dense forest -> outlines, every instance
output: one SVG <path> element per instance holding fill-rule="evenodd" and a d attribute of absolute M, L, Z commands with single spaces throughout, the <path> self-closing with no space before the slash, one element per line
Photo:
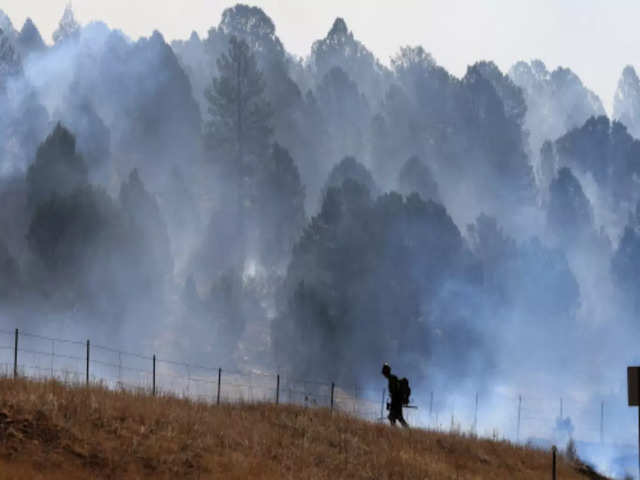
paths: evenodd
<path fill-rule="evenodd" d="M 205 364 L 257 365 L 307 378 L 377 382 L 380 362 L 389 361 L 419 384 L 486 388 L 491 384 L 544 379 L 546 388 L 589 386 L 587 396 L 616 386 L 606 374 L 632 361 L 640 298 L 640 140 L 640 80 L 631 65 L 623 70 L 609 119 L 599 98 L 567 67 L 550 71 L 542 61 L 518 62 L 506 73 L 489 61 L 477 61 L 460 79 L 446 71 L 422 46 L 403 46 L 389 62 L 380 62 L 338 17 L 305 58 L 292 57 L 278 37 L 273 21 L 260 8 L 238 5 L 227 10 L 206 36 L 168 43 L 159 32 L 136 41 L 98 21 L 80 26 L 68 6 L 50 43 L 45 42 L 31 19 L 18 31 L 0 11 L 0 325 L 99 340 L 140 350 L 145 345 Z"/>

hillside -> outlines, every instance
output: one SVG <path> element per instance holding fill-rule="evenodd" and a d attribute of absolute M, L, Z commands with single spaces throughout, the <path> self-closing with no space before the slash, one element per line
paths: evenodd
<path fill-rule="evenodd" d="M 459 479 L 501 478 L 538 479 L 550 476 L 550 453 L 514 446 L 506 443 L 417 430 L 405 431 L 363 421 L 325 410 L 261 404 L 211 406 L 179 399 L 109 391 L 99 387 L 73 388 L 54 382 L 0 379 L 0 478 L 14 479 L 137 478 L 208 478 L 323 479 L 327 478 L 382 479 L 420 478 Z M 558 477 L 564 480 L 591 478 L 561 458 Z"/>

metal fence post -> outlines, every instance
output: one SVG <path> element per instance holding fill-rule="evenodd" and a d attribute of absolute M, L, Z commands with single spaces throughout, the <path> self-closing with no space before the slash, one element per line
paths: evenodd
<path fill-rule="evenodd" d="M 604 442 L 604 401 L 601 402 L 600 423 L 600 443 L 603 444 Z"/>
<path fill-rule="evenodd" d="M 18 369 L 17 365 L 18 357 L 18 343 L 19 331 L 17 327 L 15 330 L 14 351 L 14 379 L 16 379 L 18 374 Z"/>
<path fill-rule="evenodd" d="M 473 433 L 477 436 L 477 432 L 478 428 L 477 429 L 478 423 L 478 394 L 476 391 L 475 398 L 475 405 L 474 418 L 473 429 Z"/>
<path fill-rule="evenodd" d="M 334 404 L 334 393 L 335 385 L 333 381 L 331 384 L 330 407 L 333 412 Z"/>
<path fill-rule="evenodd" d="M 279 403 L 279 398 L 280 380 L 280 376 L 281 375 L 277 374 L 277 378 L 276 393 L 276 405 L 280 404 Z"/>
<path fill-rule="evenodd" d="M 517 433 L 516 437 L 517 437 L 516 443 L 519 443 L 520 432 L 520 428 L 521 410 L 522 399 L 521 395 L 519 395 L 518 400 L 518 405 L 517 424 Z"/>
<path fill-rule="evenodd" d="M 430 417 L 432 417 L 433 411 L 433 402 L 434 394 L 432 390 L 430 393 L 430 402 L 429 413 Z"/>
<path fill-rule="evenodd" d="M 154 354 L 152 358 L 152 366 L 153 364 L 152 373 L 152 395 L 155 396 L 156 394 L 156 355 Z"/>
<path fill-rule="evenodd" d="M 222 369 L 220 367 L 218 370 L 218 380 L 217 395 L 217 399 L 216 404 L 219 405 L 220 403 L 221 382 L 221 373 Z"/>
<path fill-rule="evenodd" d="M 87 339 L 86 346 L 86 386 L 89 386 L 89 379 L 90 359 L 90 341 L 91 340 Z"/>

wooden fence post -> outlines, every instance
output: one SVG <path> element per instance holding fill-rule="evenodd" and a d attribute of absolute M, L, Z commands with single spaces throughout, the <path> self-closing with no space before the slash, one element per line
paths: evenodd
<path fill-rule="evenodd" d="M 156 355 L 154 354 L 152 358 L 153 369 L 152 370 L 152 395 L 155 396 L 156 394 Z"/>
<path fill-rule="evenodd" d="M 18 360 L 18 345 L 19 331 L 17 327 L 15 330 L 14 351 L 14 379 L 16 379 L 18 374 L 18 368 L 17 364 Z"/>
<path fill-rule="evenodd" d="M 90 359 L 90 341 L 91 340 L 87 339 L 86 346 L 86 385 L 88 388 L 89 384 L 89 379 Z"/>
<path fill-rule="evenodd" d="M 331 384 L 330 407 L 333 412 L 334 404 L 334 391 L 335 385 L 333 381 Z"/>
<path fill-rule="evenodd" d="M 556 473 L 556 460 L 557 448 L 554 444 L 552 447 L 552 480 L 557 480 Z"/>
<path fill-rule="evenodd" d="M 516 437 L 517 437 L 516 443 L 519 443 L 520 433 L 520 429 L 521 411 L 522 399 L 521 395 L 519 395 L 518 400 L 518 405 L 517 424 L 517 433 Z"/>
<path fill-rule="evenodd" d="M 218 370 L 218 378 L 217 397 L 217 405 L 221 404 L 220 403 L 221 384 L 221 373 L 222 369 L 220 367 Z"/>
<path fill-rule="evenodd" d="M 280 376 L 281 375 L 277 374 L 277 378 L 276 393 L 276 405 L 280 404 L 279 403 L 279 398 L 280 380 Z"/>

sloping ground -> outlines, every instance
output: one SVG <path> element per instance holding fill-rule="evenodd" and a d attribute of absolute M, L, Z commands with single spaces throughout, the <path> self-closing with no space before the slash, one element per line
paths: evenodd
<path fill-rule="evenodd" d="M 21 479 L 139 478 L 292 479 L 538 479 L 551 477 L 551 458 L 549 453 L 492 441 L 417 430 L 406 431 L 363 421 L 321 409 L 268 405 L 227 405 L 216 407 L 173 398 L 158 398 L 97 388 L 73 388 L 54 382 L 0 379 L 0 478 Z M 560 458 L 558 479 L 599 478 Z"/>

